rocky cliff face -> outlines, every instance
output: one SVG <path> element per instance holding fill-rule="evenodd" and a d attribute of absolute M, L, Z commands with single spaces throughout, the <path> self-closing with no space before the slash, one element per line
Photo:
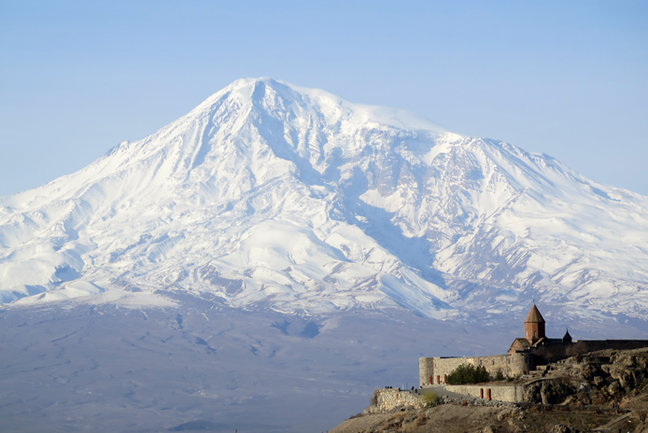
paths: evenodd
<path fill-rule="evenodd" d="M 648 383 L 648 348 L 624 351 L 607 350 L 569 358 L 546 367 L 543 378 L 527 386 L 525 392 L 525 400 L 530 403 L 554 404 L 603 405 L 615 402 L 620 404 L 629 401 L 642 392 L 646 391 Z"/>

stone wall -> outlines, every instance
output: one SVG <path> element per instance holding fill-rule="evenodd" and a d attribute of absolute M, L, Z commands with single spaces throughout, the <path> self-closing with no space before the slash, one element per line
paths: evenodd
<path fill-rule="evenodd" d="M 630 350 L 648 347 L 648 340 L 579 340 L 568 346 L 567 353 L 568 356 L 596 351 L 612 349 L 615 350 Z"/>
<path fill-rule="evenodd" d="M 430 384 L 431 379 L 434 373 L 434 358 L 430 357 L 420 357 L 419 360 L 419 383 L 421 386 Z"/>
<path fill-rule="evenodd" d="M 591 352 L 603 350 L 629 350 L 648 347 L 648 340 L 581 340 L 568 344 L 549 344 L 535 348 L 530 351 L 533 361 L 538 364 L 545 364 L 554 362 L 572 356 L 585 354 Z"/>
<path fill-rule="evenodd" d="M 528 371 L 531 367 L 529 358 L 523 354 L 515 354 L 511 355 L 498 355 L 474 357 L 445 357 L 423 358 L 419 358 L 419 378 L 421 386 L 433 384 L 443 384 L 447 383 L 447 377 L 458 367 L 463 364 L 468 364 L 476 367 L 483 366 L 491 376 L 496 376 L 499 370 L 505 377 L 515 377 Z"/>
<path fill-rule="evenodd" d="M 388 412 L 397 408 L 414 409 L 418 409 L 424 407 L 424 404 L 419 394 L 411 392 L 408 390 L 402 390 L 391 388 L 384 388 L 380 389 L 376 389 L 370 405 L 364 412 L 368 414 L 371 413 L 381 413 Z"/>
<path fill-rule="evenodd" d="M 535 365 L 532 358 L 525 354 L 518 354 L 514 354 L 508 355 L 508 363 L 509 367 L 508 374 L 504 374 L 509 377 L 514 378 L 526 373 L 535 368 Z"/>
<path fill-rule="evenodd" d="M 494 400 L 508 402 L 522 402 L 524 397 L 524 386 L 519 384 L 484 383 L 486 384 L 468 385 L 445 385 L 444 387 L 447 391 L 487 400 Z"/>

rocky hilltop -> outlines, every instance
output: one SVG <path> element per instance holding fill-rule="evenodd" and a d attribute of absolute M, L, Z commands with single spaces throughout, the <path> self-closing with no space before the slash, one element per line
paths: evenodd
<path fill-rule="evenodd" d="M 442 396 L 437 399 L 426 397 L 414 397 L 416 393 L 408 393 L 411 397 L 401 398 L 402 405 L 382 406 L 374 398 L 371 405 L 363 412 L 345 421 L 334 429 L 330 433 L 401 432 L 423 433 L 442 432 L 495 432 L 502 433 L 535 432 L 629 432 L 643 433 L 648 432 L 648 348 L 623 351 L 602 351 L 569 358 L 541 368 L 517 380 L 525 385 L 524 403 L 508 403 L 457 396 Z"/>

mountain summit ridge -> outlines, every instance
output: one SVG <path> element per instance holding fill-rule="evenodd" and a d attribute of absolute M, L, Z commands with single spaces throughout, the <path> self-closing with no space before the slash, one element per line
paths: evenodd
<path fill-rule="evenodd" d="M 521 300 L 533 296 L 572 314 L 623 314 L 640 319 L 648 310 L 648 198 L 619 188 L 603 186 L 582 176 L 547 155 L 532 154 L 502 141 L 457 135 L 401 110 L 355 104 L 321 90 L 302 88 L 268 78 L 237 80 L 204 100 L 192 111 L 139 141 L 122 143 L 88 166 L 41 187 L 0 199 L 0 297 L 4 303 L 29 304 L 75 298 L 81 301 L 131 302 L 171 305 L 164 292 L 210 293 L 234 308 L 266 307 L 285 312 L 323 313 L 348 308 L 405 308 L 429 317 L 447 319 L 497 313 L 526 306 Z"/>

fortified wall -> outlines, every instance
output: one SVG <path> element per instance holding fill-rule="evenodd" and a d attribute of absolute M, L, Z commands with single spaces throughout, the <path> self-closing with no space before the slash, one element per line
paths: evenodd
<path fill-rule="evenodd" d="M 604 350 L 629 350 L 647 347 L 648 341 L 644 340 L 580 340 L 567 344 L 549 344 L 535 348 L 532 353 L 535 363 L 540 364 L 544 364 L 558 361 L 558 360 L 573 356 L 581 355 L 592 352 Z"/>
<path fill-rule="evenodd" d="M 456 393 L 477 398 L 507 402 L 519 403 L 524 401 L 524 396 L 525 384 L 491 383 L 484 384 L 449 385 L 443 386 L 447 391 Z"/>
<path fill-rule="evenodd" d="M 365 414 L 378 413 L 385 413 L 397 408 L 412 409 L 410 408 L 417 409 L 424 407 L 424 404 L 418 393 L 414 393 L 410 391 L 391 388 L 384 388 L 380 389 L 375 389 L 370 406 L 364 410 Z"/>
<path fill-rule="evenodd" d="M 490 383 L 470 385 L 447 385 L 443 386 L 445 391 L 475 398 L 480 398 L 488 401 L 493 400 L 497 401 L 518 403 L 524 401 L 524 396 L 525 384 L 515 383 L 503 383 Z M 370 406 L 364 410 L 364 414 L 383 413 L 389 412 L 398 409 L 417 409 L 425 407 L 425 402 L 423 398 L 426 390 L 403 390 L 391 388 L 375 389 Z M 439 389 L 433 388 L 432 392 L 437 393 Z"/>
<path fill-rule="evenodd" d="M 508 355 L 498 355 L 471 357 L 425 357 L 419 358 L 419 382 L 421 386 L 437 384 L 447 384 L 447 376 L 458 367 L 463 364 L 468 364 L 477 367 L 484 367 L 489 374 L 494 377 L 500 372 L 506 377 L 516 377 L 528 371 L 534 367 L 530 362 L 530 358 L 522 354 L 516 354 Z"/>
<path fill-rule="evenodd" d="M 591 352 L 610 349 L 615 350 L 627 350 L 648 347 L 648 340 L 580 340 L 573 343 L 568 331 L 562 339 L 547 338 L 545 334 L 545 321 L 534 303 L 526 318 L 524 324 L 524 337 L 515 339 L 511 345 L 507 354 L 501 355 L 470 357 L 425 357 L 419 358 L 419 382 L 421 386 L 440 385 L 447 385 L 447 378 L 456 368 L 463 364 L 467 364 L 476 367 L 484 367 L 491 377 L 495 377 L 500 373 L 505 377 L 512 378 L 522 375 L 534 369 L 539 365 L 545 365 L 572 356 L 581 355 Z"/>

